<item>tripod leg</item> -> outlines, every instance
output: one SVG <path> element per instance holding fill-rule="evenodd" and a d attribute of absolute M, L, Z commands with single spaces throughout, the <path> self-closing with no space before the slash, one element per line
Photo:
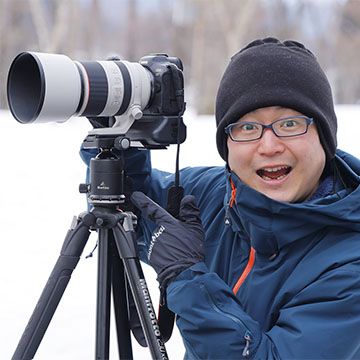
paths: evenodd
<path fill-rule="evenodd" d="M 112 275 L 113 295 L 114 303 L 115 321 L 117 333 L 117 337 L 120 359 L 133 359 L 130 331 L 128 302 L 127 297 L 127 286 L 123 264 L 120 258 L 113 238 L 111 243 L 112 247 Z M 113 237 L 111 232 L 109 236 Z"/>
<path fill-rule="evenodd" d="M 89 227 L 86 223 L 90 220 L 91 214 L 86 213 L 84 216 L 85 220 L 81 217 L 77 220 L 77 224 L 70 229 L 67 234 L 59 257 L 36 306 L 11 360 L 16 360 L 33 359 L 42 339 L 59 303 L 69 281 L 72 273 L 76 266 L 90 234 Z"/>
<path fill-rule="evenodd" d="M 109 234 L 107 229 L 99 229 L 98 258 L 98 275 L 97 298 L 96 334 L 96 359 L 100 360 L 109 359 L 109 349 L 110 327 L 110 305 L 111 283 L 111 262 L 110 253 Z"/>
<path fill-rule="evenodd" d="M 136 251 L 136 241 L 134 232 L 131 225 L 125 223 L 129 219 L 125 219 L 124 222 L 125 230 L 123 226 L 118 223 L 113 229 L 115 241 L 118 249 L 119 254 L 123 261 L 126 273 L 137 309 L 139 317 L 149 349 L 153 359 L 168 359 L 168 357 L 164 343 L 161 336 L 155 313 L 147 286 Z"/>

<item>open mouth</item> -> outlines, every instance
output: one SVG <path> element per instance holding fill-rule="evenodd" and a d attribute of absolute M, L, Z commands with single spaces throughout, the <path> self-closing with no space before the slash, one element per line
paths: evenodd
<path fill-rule="evenodd" d="M 257 173 L 262 179 L 267 180 L 280 180 L 284 178 L 289 174 L 292 169 L 290 166 L 277 166 L 279 167 L 263 168 L 256 171 Z"/>

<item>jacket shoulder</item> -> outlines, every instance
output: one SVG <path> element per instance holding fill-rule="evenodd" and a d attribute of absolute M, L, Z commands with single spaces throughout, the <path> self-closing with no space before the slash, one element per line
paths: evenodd
<path fill-rule="evenodd" d="M 189 167 L 183 169 L 181 172 L 181 178 L 180 182 L 184 184 L 185 193 L 194 195 L 199 206 L 202 207 L 209 205 L 221 204 L 222 206 L 226 189 L 226 172 L 225 167 Z"/>

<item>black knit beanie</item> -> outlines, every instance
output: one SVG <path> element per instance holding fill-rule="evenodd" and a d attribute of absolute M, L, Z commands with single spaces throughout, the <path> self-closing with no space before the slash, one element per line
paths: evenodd
<path fill-rule="evenodd" d="M 228 124 L 238 121 L 245 114 L 259 108 L 274 106 L 280 106 L 292 109 L 314 119 L 317 126 L 321 143 L 325 151 L 328 162 L 334 157 L 337 145 L 336 133 L 337 129 L 337 119 L 335 115 L 331 89 L 327 78 L 313 54 L 300 43 L 295 41 L 287 41 L 281 42 L 277 39 L 270 37 L 253 41 L 233 56 L 221 80 L 216 99 L 216 114 L 217 132 L 216 137 L 218 150 L 222 158 L 226 161 L 228 156 L 227 139 L 224 129 Z"/>

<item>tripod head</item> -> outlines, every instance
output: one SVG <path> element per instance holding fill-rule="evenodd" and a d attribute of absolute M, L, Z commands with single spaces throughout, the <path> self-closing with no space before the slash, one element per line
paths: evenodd
<path fill-rule="evenodd" d="M 91 149 L 95 148 L 99 150 L 98 155 L 90 161 L 90 169 L 89 184 L 80 184 L 79 189 L 81 193 L 88 193 L 88 203 L 93 206 L 113 208 L 125 203 L 126 198 L 125 193 L 125 185 L 126 181 L 125 174 L 125 157 L 118 158 L 112 150 L 116 149 L 124 151 L 130 147 L 130 139 L 125 136 L 119 136 L 89 135 L 83 142 L 84 149 Z"/>
<path fill-rule="evenodd" d="M 145 116 L 134 123 L 125 134 L 113 131 L 109 133 L 112 128 L 97 128 L 89 132 L 83 143 L 83 149 L 99 149 L 98 155 L 90 161 L 90 184 L 80 184 L 80 193 L 88 193 L 88 203 L 94 206 L 109 207 L 116 207 L 125 203 L 126 197 L 126 193 L 130 191 L 125 172 L 125 151 L 130 148 L 147 149 L 165 149 L 171 144 L 180 144 L 186 139 L 186 127 L 181 116 Z M 108 124 L 113 120 L 112 117 L 100 119 Z M 121 152 L 120 159 L 113 151 Z M 90 122 L 94 122 L 94 118 L 89 118 Z"/>

